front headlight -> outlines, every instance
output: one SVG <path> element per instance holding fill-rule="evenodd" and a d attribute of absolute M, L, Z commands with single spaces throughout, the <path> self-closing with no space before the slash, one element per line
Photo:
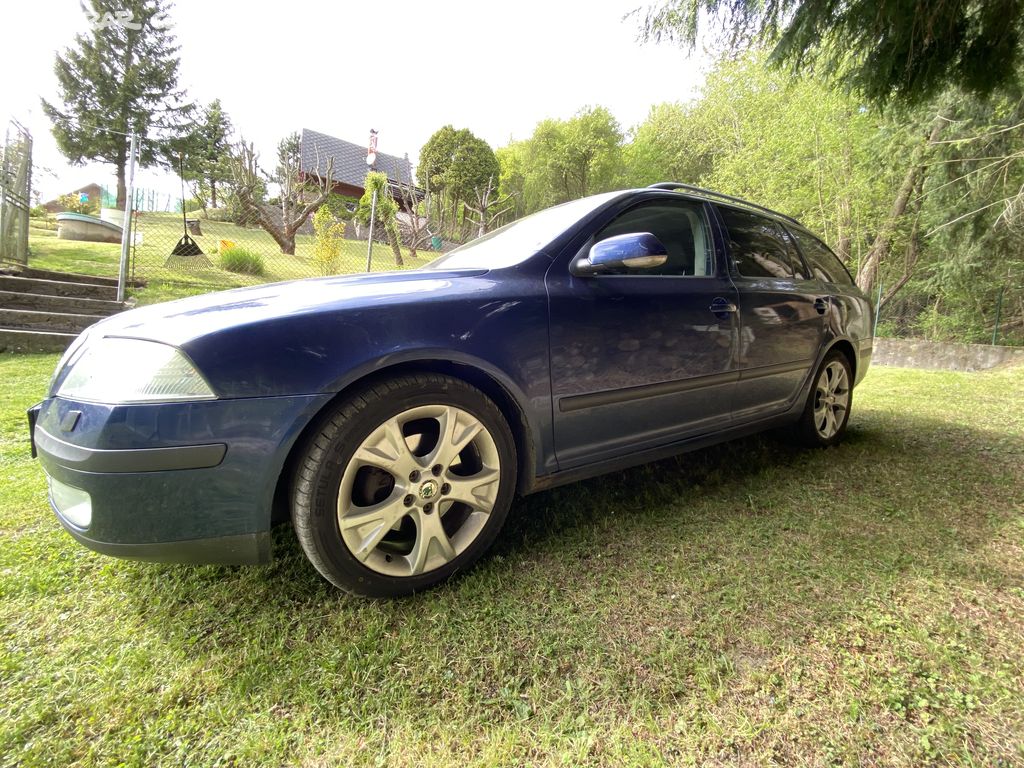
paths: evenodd
<path fill-rule="evenodd" d="M 122 338 L 103 338 L 84 344 L 68 361 L 69 369 L 55 395 L 71 399 L 113 404 L 215 399 L 212 389 L 184 354 L 173 347 L 156 342 Z"/>

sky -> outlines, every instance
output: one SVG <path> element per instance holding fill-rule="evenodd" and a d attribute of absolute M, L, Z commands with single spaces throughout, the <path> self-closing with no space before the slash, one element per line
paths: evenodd
<path fill-rule="evenodd" d="M 379 131 L 379 151 L 415 158 L 431 133 L 446 124 L 467 128 L 496 147 L 530 136 L 537 122 L 548 117 L 567 118 L 586 105 L 606 105 L 626 131 L 643 120 L 654 103 L 692 99 L 703 81 L 709 60 L 667 44 L 639 44 L 637 19 L 623 17 L 650 0 L 574 0 L 501 4 L 479 0 L 348 2 L 308 0 L 269 4 L 198 0 L 177 0 L 169 13 L 180 48 L 180 81 L 194 101 L 205 104 L 218 97 L 240 135 L 253 142 L 270 168 L 277 141 L 305 127 L 364 144 L 372 127 Z M 39 98 L 57 99 L 54 54 L 72 44 L 75 33 L 88 31 L 88 19 L 76 0 L 39 0 L 7 4 L 4 14 L 8 29 L 24 33 L 5 36 L 0 62 L 4 74 L 0 103 L 0 118 L 16 117 L 34 136 L 35 185 L 44 201 L 90 182 L 113 185 L 113 168 L 105 165 L 70 166 L 58 151 Z M 176 178 L 162 171 L 139 171 L 136 185 L 176 194 Z"/>

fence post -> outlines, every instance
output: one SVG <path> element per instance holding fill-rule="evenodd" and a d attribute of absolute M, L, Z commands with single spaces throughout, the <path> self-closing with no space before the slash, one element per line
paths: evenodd
<path fill-rule="evenodd" d="M 1004 284 L 1000 289 L 997 299 L 995 319 L 995 326 L 992 338 L 992 346 L 997 345 L 998 336 L 1001 317 L 1001 310 L 1005 288 Z"/>
<path fill-rule="evenodd" d="M 21 222 L 21 233 L 20 241 L 22 248 L 22 264 L 28 265 L 28 259 L 29 219 L 30 217 L 32 162 L 32 155 L 33 141 L 31 135 L 26 130 L 25 137 L 27 164 L 26 171 L 25 201 L 26 205 Z"/>
<path fill-rule="evenodd" d="M 137 134 L 133 131 L 130 136 L 128 186 L 126 194 L 124 217 L 122 223 L 121 255 L 120 260 L 117 293 L 117 301 L 122 303 L 125 299 L 125 290 L 127 279 L 128 258 L 131 241 L 131 225 L 134 206 L 134 183 L 135 163 L 137 148 Z"/>
<path fill-rule="evenodd" d="M 882 292 L 883 287 L 881 282 L 879 282 L 877 296 L 873 332 L 873 338 L 877 336 L 877 328 L 879 323 Z"/>

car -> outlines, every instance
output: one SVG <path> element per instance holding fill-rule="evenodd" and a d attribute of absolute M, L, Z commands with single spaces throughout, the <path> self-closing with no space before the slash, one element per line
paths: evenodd
<path fill-rule="evenodd" d="M 585 197 L 527 216 L 451 251 L 419 270 L 328 277 L 244 288 L 135 309 L 95 324 L 78 337 L 58 365 L 45 400 L 28 411 L 33 445 L 49 482 L 49 500 L 62 526 L 83 545 L 109 555 L 165 562 L 244 564 L 270 560 L 272 524 L 291 518 L 299 543 L 314 567 L 331 583 L 358 596 L 391 597 L 422 591 L 473 565 L 497 537 L 515 497 L 780 426 L 810 446 L 832 446 L 842 438 L 849 419 L 854 387 L 866 374 L 872 350 L 872 307 L 832 250 L 796 220 L 743 200 L 680 183 Z"/>

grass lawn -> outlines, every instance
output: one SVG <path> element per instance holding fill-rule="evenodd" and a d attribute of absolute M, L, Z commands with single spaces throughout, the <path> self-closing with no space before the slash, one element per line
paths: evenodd
<path fill-rule="evenodd" d="M 196 294 L 254 284 L 320 276 L 319 268 L 311 261 L 314 238 L 307 235 L 297 235 L 295 256 L 284 255 L 266 231 L 239 227 L 230 223 L 200 219 L 203 236 L 194 238 L 212 263 L 212 268 L 195 271 L 183 271 L 166 266 L 167 258 L 183 233 L 180 214 L 146 212 L 139 215 L 138 234 L 142 237 L 135 250 L 135 277 L 146 282 L 146 288 L 129 290 L 140 304 L 148 304 Z M 116 277 L 119 269 L 120 245 L 63 240 L 57 238 L 54 230 L 32 225 L 30 229 L 30 267 L 87 274 Z M 238 274 L 219 268 L 217 252 L 221 240 L 227 240 L 264 256 L 267 274 L 260 277 Z M 365 241 L 342 240 L 338 274 L 365 271 L 367 254 Z M 374 243 L 372 271 L 383 271 L 397 269 L 389 246 Z M 437 253 L 421 252 L 414 258 L 403 248 L 404 268 L 417 268 L 436 258 Z"/>
<path fill-rule="evenodd" d="M 858 394 L 848 440 L 836 450 L 801 452 L 771 437 L 756 437 L 519 500 L 493 554 L 455 584 L 396 603 L 356 601 L 328 588 L 306 564 L 288 527 L 277 529 L 275 564 L 262 568 L 181 567 L 117 561 L 87 552 L 64 534 L 48 510 L 42 473 L 28 455 L 24 409 L 42 396 L 55 356 L 4 356 L 0 369 L 0 765 L 258 766 L 547 765 L 1007 765 L 1024 763 L 1024 413 L 1021 408 L 1024 368 L 969 375 L 875 368 Z"/>

